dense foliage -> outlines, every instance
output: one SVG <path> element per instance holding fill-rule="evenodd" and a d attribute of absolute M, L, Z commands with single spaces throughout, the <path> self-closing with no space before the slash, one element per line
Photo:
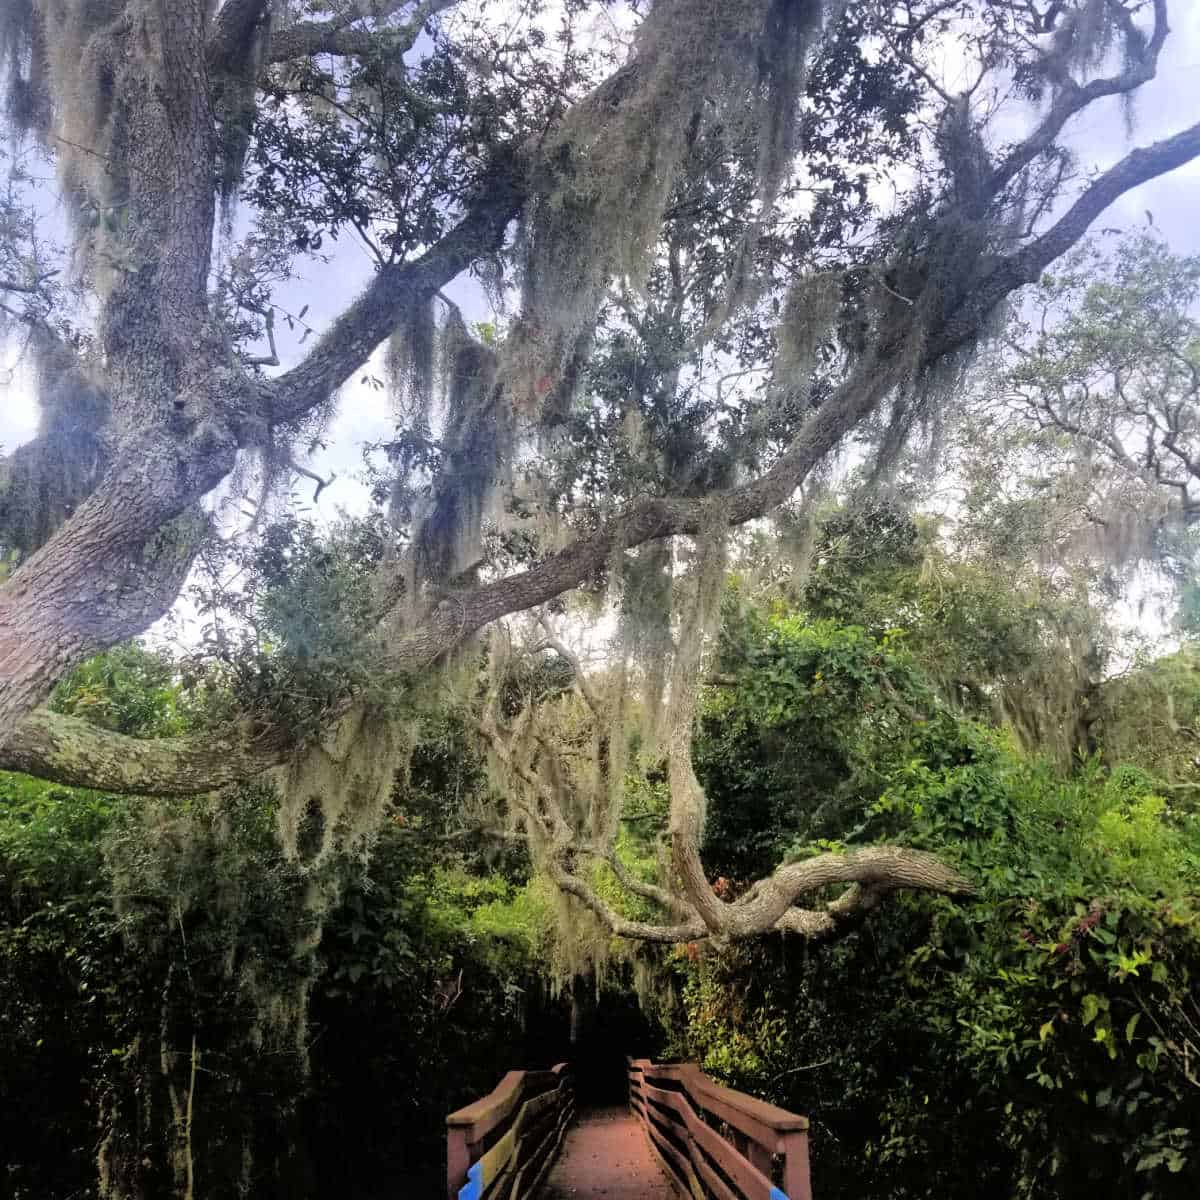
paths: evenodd
<path fill-rule="evenodd" d="M 1009 735 L 934 697 L 911 653 L 854 627 L 788 613 L 766 619 L 753 615 L 732 621 L 745 673 L 722 682 L 705 711 L 705 778 L 711 805 L 708 859 L 733 888 L 756 869 L 760 855 L 803 852 L 816 832 L 853 842 L 887 831 L 956 858 L 980 884 L 979 896 L 966 906 L 914 896 L 830 951 L 799 950 L 785 943 L 675 958 L 684 1001 L 674 1046 L 737 1085 L 814 1116 L 815 1191 L 829 1196 L 1190 1196 L 1200 1155 L 1200 1086 L 1195 1059 L 1200 1022 L 1200 814 L 1193 789 L 1171 784 L 1190 731 L 1146 739 L 1143 712 L 1133 708 L 1124 726 L 1119 705 L 1138 689 L 1169 690 L 1181 713 L 1197 701 L 1194 677 L 1177 657 L 1134 672 L 1104 688 L 1105 734 L 1124 762 L 1099 752 L 1067 771 L 1017 749 Z"/>
<path fill-rule="evenodd" d="M 790 940 L 636 955 L 637 977 L 669 1050 L 700 1060 L 716 1076 L 813 1117 L 814 1182 L 819 1195 L 855 1197 L 1186 1195 L 1200 1154 L 1197 981 L 1200 976 L 1200 815 L 1189 779 L 1191 718 L 1200 698 L 1189 650 L 1125 670 L 1098 689 L 1095 751 L 1068 767 L 1022 747 L 944 664 L 1020 657 L 1038 613 L 1013 626 L 1014 600 L 994 590 L 987 605 L 959 607 L 959 584 L 929 590 L 914 577 L 924 533 L 881 509 L 831 511 L 822 526 L 803 601 L 757 596 L 745 576 L 730 581 L 695 753 L 711 805 L 704 857 L 716 890 L 733 897 L 774 861 L 886 839 L 936 851 L 967 871 L 981 890 L 968 904 L 919 895 L 871 916 L 861 930 L 830 948 L 801 948 Z M 604 939 L 569 948 L 552 888 L 531 874 L 523 848 L 467 821 L 489 787 L 460 710 L 429 717 L 368 864 L 341 858 L 314 871 L 280 853 L 270 788 L 170 804 L 107 797 L 4 776 L 2 971 L 5 1128 L 24 1131 L 5 1166 L 14 1196 L 91 1194 L 98 1141 L 150 1195 L 168 1194 L 181 1160 L 173 1106 L 196 1088 L 187 1152 L 203 1194 L 382 1194 L 398 1180 L 438 1180 L 444 1113 L 514 1064 L 598 1050 L 567 1046 L 568 1009 L 554 996 L 566 962 L 607 971 L 607 1007 L 635 980 Z M 163 656 L 127 647 L 73 675 L 55 704 L 108 726 L 171 734 L 199 716 Z M 665 803 L 653 776 L 629 778 L 619 852 L 628 870 L 652 880 Z M 854 611 L 869 625 L 839 621 L 848 560 L 878 566 L 856 572 Z M 633 918 L 647 915 L 598 864 L 593 884 Z M 328 903 L 315 943 L 314 887 Z M 864 543 L 882 521 L 891 538 Z"/>
<path fill-rule="evenodd" d="M 14 775 L 1 776 L 0 869 L 3 921 L 0 931 L 0 1120 L 5 1130 L 5 1195 L 55 1199 L 96 1194 L 96 1160 L 148 1196 L 181 1193 L 190 1168 L 198 1196 L 301 1195 L 346 1188 L 361 1196 L 393 1194 L 400 1185 L 432 1188 L 443 1170 L 444 1113 L 491 1087 L 503 1069 L 564 1050 L 565 1017 L 536 972 L 549 927 L 546 896 L 527 889 L 522 855 L 498 855 L 475 839 L 454 836 L 462 794 L 485 785 L 459 721 L 430 725 L 366 869 L 359 861 L 339 861 L 314 874 L 281 852 L 271 789 L 236 789 L 217 798 L 166 805 L 56 788 Z M 106 721 L 173 725 L 178 718 L 179 685 L 164 688 L 159 656 L 125 648 L 72 678 L 58 702 Z M 329 907 L 318 926 L 313 908 L 314 888 Z M 537 1027 L 527 1044 L 513 1030 Z"/>

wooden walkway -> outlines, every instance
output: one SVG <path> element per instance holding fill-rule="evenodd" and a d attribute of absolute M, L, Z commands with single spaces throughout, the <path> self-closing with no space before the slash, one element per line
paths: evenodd
<path fill-rule="evenodd" d="M 582 1114 L 576 1124 L 569 1129 L 562 1150 L 538 1196 L 539 1200 L 672 1200 L 675 1193 L 651 1151 L 641 1124 L 624 1106 L 594 1110 Z"/>
<path fill-rule="evenodd" d="M 568 1064 L 560 1063 L 548 1070 L 510 1070 L 491 1093 L 447 1116 L 446 1200 L 665 1200 L 673 1200 L 677 1189 L 684 1196 L 732 1200 L 812 1200 L 808 1166 L 808 1119 L 721 1085 L 704 1074 L 696 1064 L 626 1059 L 629 1107 L 609 1107 L 577 1112 L 574 1078 Z"/>

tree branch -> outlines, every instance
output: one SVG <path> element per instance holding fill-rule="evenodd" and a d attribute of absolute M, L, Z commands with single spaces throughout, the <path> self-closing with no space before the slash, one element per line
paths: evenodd
<path fill-rule="evenodd" d="M 206 51 L 209 68 L 214 71 L 222 71 L 244 53 L 257 25 L 269 16 L 270 0 L 226 0 L 214 18 L 208 37 Z"/>
<path fill-rule="evenodd" d="M 1081 238 L 1095 219 L 1122 195 L 1145 182 L 1174 170 L 1200 156 L 1200 122 L 1180 133 L 1146 147 L 1136 148 L 1110 169 L 1096 178 L 1063 216 L 1044 234 L 1014 257 L 1022 282 L 1034 282 L 1049 264 L 1071 249 Z"/>
<path fill-rule="evenodd" d="M 460 222 L 420 258 L 406 263 L 389 264 L 378 271 L 365 291 L 336 321 L 301 363 L 264 387 L 261 417 L 270 424 L 293 422 L 329 398 L 368 358 L 393 331 L 400 313 L 427 300 L 479 257 L 500 247 L 507 227 L 517 214 L 525 194 L 517 170 L 510 167 L 495 172 Z"/>
<path fill-rule="evenodd" d="M 437 14 L 453 6 L 459 0 L 423 0 L 403 24 L 391 26 L 381 24 L 371 29 L 358 29 L 350 27 L 361 17 L 357 10 L 324 22 L 298 22 L 273 33 L 267 55 L 267 62 L 278 63 L 319 54 L 365 57 L 375 54 L 386 54 L 398 59 L 413 47 L 427 22 Z M 402 0 L 395 0 L 373 15 L 378 19 L 384 19 L 403 6 Z"/>
<path fill-rule="evenodd" d="M 1029 137 L 1013 148 L 993 173 L 987 185 L 987 194 L 994 198 L 1041 153 L 1051 147 L 1069 120 L 1098 99 L 1132 92 L 1154 78 L 1161 50 L 1169 33 L 1167 0 L 1154 0 L 1154 29 L 1138 62 L 1116 76 L 1093 80 L 1082 87 L 1068 78 L 1055 95 L 1048 113 Z"/>
<path fill-rule="evenodd" d="M 1014 291 L 1037 280 L 1049 264 L 1071 249 L 1085 234 L 1093 221 L 1121 196 L 1144 183 L 1172 171 L 1200 156 L 1200 123 L 1172 137 L 1130 152 L 1126 157 L 1094 180 L 1050 230 L 1015 254 L 997 260 L 994 268 L 938 329 L 929 330 L 923 364 L 926 368 L 970 342 L 980 331 L 988 315 Z"/>
<path fill-rule="evenodd" d="M 583 903 L 617 937 L 667 944 L 700 941 L 711 937 L 738 941 L 776 932 L 798 936 L 813 942 L 827 942 L 852 933 L 889 893 L 899 890 L 926 890 L 957 897 L 968 897 L 975 891 L 968 881 L 930 855 L 900 847 L 882 846 L 868 848 L 843 856 L 820 856 L 820 865 L 807 873 L 806 890 L 837 883 L 851 882 L 851 886 L 823 909 L 803 909 L 786 905 L 771 920 L 768 908 L 743 910 L 738 905 L 723 905 L 726 914 L 714 929 L 697 917 L 672 925 L 632 921 L 618 914 L 583 880 L 556 859 L 547 864 L 548 875 L 557 886 Z M 840 859 L 840 866 L 822 860 Z M 815 858 L 796 867 L 819 862 Z"/>
<path fill-rule="evenodd" d="M 61 784 L 123 794 L 173 796 L 200 794 L 253 777 L 284 761 L 288 749 L 277 741 L 256 742 L 234 734 L 207 733 L 192 737 L 141 739 L 100 729 L 81 719 L 38 708 L 19 722 L 15 736 L 0 746 L 0 768 Z"/>
<path fill-rule="evenodd" d="M 631 874 L 614 849 L 610 847 L 593 853 L 607 864 L 622 887 L 633 895 L 649 900 L 677 916 L 690 925 L 699 920 L 694 907 L 677 894 L 667 889 L 642 880 Z"/>

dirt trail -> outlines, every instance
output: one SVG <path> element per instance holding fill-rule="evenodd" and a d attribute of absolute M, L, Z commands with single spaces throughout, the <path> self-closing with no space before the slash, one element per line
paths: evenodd
<path fill-rule="evenodd" d="M 584 1113 L 568 1132 L 560 1155 L 539 1194 L 539 1200 L 673 1200 L 675 1193 L 651 1151 L 641 1126 L 625 1107 L 597 1109 Z"/>

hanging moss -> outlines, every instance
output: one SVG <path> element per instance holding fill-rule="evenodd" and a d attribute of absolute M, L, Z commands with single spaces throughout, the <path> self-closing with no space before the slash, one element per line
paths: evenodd
<path fill-rule="evenodd" d="M 54 154 L 76 234 L 77 266 L 81 274 L 103 287 L 110 263 L 121 259 L 119 232 L 124 222 L 129 186 L 127 167 L 129 137 L 128 115 L 116 101 L 133 83 L 162 69 L 154 49 L 161 41 L 158 30 L 160 9 L 149 0 L 19 0 L 0 26 L 0 45 L 4 46 L 9 109 L 20 130 L 43 137 Z"/>
<path fill-rule="evenodd" d="M 264 62 L 272 27 L 273 5 L 265 5 L 263 13 L 251 32 L 212 80 L 212 104 L 218 127 L 219 188 L 224 208 L 224 225 L 231 226 L 236 192 L 241 180 L 256 115 L 258 78 Z"/>
<path fill-rule="evenodd" d="M 46 131 L 51 118 L 49 94 L 45 78 L 46 53 L 33 0 L 8 0 L 0 14 L 0 75 L 5 81 L 5 107 L 10 120 L 18 131 Z"/>
<path fill-rule="evenodd" d="M 410 602 L 417 606 L 429 598 L 429 588 L 439 589 L 471 572 L 482 560 L 484 527 L 498 519 L 504 503 L 505 484 L 510 491 L 515 432 L 510 412 L 497 389 L 496 351 L 470 334 L 457 309 L 452 308 L 439 330 L 435 326 L 431 309 L 423 305 L 414 307 L 389 345 L 387 369 L 401 437 L 390 449 L 394 474 L 390 507 L 391 523 L 410 538 L 405 571 Z"/>
<path fill-rule="evenodd" d="M 414 741 L 409 727 L 394 714 L 368 705 L 357 705 L 324 734 L 300 752 L 277 776 L 280 794 L 279 829 L 284 852 L 311 872 L 325 865 L 335 855 L 367 855 L 398 776 L 404 774 Z"/>
<path fill-rule="evenodd" d="M 35 341 L 30 358 L 39 402 L 38 437 L 27 446 L 0 460 L 0 546 L 23 557 L 40 547 L 91 491 L 108 459 L 102 433 L 109 412 L 106 394 L 50 347 Z"/>
<path fill-rule="evenodd" d="M 524 217 L 523 315 L 508 348 L 507 383 L 519 406 L 542 414 L 548 396 L 557 390 L 581 340 L 587 338 L 609 280 L 619 276 L 638 289 L 646 275 L 667 204 L 700 121 L 721 128 L 731 147 L 756 144 L 759 206 L 770 207 L 794 149 L 797 106 L 807 80 L 807 64 L 824 17 L 839 18 L 844 4 L 817 0 L 745 0 L 716 5 L 704 0 L 658 0 L 638 30 L 631 62 L 587 99 L 573 107 L 543 146 L 531 179 L 532 200 Z M 552 407 L 561 417 L 562 397 Z"/>
<path fill-rule="evenodd" d="M 385 357 L 385 372 L 395 417 L 399 426 L 430 433 L 435 384 L 435 366 L 438 333 L 434 308 L 434 299 L 406 305 L 388 342 Z"/>
<path fill-rule="evenodd" d="M 314 953 L 322 908 L 311 899 L 314 890 L 323 897 L 335 886 L 336 874 L 306 878 L 282 858 L 273 839 L 269 790 L 247 788 L 181 805 L 155 801 L 129 809 L 104 846 L 116 915 L 125 944 L 146 966 L 140 977 L 149 990 L 131 1010 L 144 1014 L 133 1027 L 114 1034 L 129 1037 L 99 1105 L 98 1177 L 101 1200 L 123 1200 L 150 1195 L 201 1196 L 231 1185 L 230 1164 L 239 1164 L 248 1195 L 271 1170 L 254 1159 L 262 1133 L 256 1126 L 261 1103 L 249 1104 L 243 1088 L 257 1085 L 274 1093 L 273 1134 L 286 1130 L 307 1069 L 309 993 L 318 968 Z"/>

